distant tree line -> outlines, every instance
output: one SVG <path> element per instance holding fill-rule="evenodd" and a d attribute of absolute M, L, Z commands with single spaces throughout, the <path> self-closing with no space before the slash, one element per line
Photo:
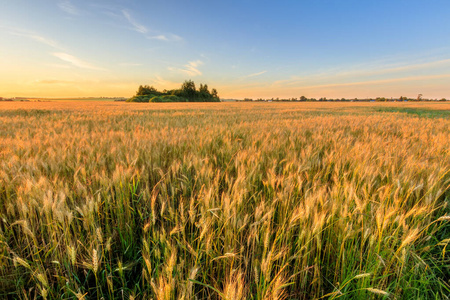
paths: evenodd
<path fill-rule="evenodd" d="M 431 99 L 423 98 L 421 93 L 415 98 L 410 98 L 402 96 L 398 98 L 387 98 L 383 97 L 369 98 L 360 99 L 362 98 L 344 98 L 328 99 L 324 97 L 318 99 L 314 98 L 308 98 L 304 96 L 297 98 L 267 98 L 265 99 L 261 98 L 255 99 L 249 98 L 245 98 L 241 101 L 250 102 L 248 101 L 259 102 L 270 102 L 274 101 L 283 102 L 314 102 L 318 101 L 320 102 L 324 101 L 331 102 L 352 102 L 356 101 L 367 102 L 384 102 L 407 101 L 447 101 L 447 98 L 435 99 Z"/>
<path fill-rule="evenodd" d="M 220 102 L 217 90 L 213 88 L 210 92 L 207 84 L 200 84 L 199 89 L 196 88 L 195 83 L 191 80 L 186 80 L 182 85 L 180 89 L 167 90 L 159 91 L 152 86 L 144 85 L 145 86 L 140 85 L 137 92 L 135 96 L 127 100 L 127 102 Z"/>

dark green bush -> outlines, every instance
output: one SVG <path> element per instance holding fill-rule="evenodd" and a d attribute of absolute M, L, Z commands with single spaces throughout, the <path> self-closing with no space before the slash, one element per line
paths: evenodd
<path fill-rule="evenodd" d="M 141 103 L 145 102 L 149 102 L 155 95 L 137 95 L 130 98 L 125 101 L 128 102 L 141 102 Z"/>
<path fill-rule="evenodd" d="M 156 96 L 151 98 L 149 102 L 187 102 L 187 99 L 174 95 L 164 95 L 162 96 Z"/>

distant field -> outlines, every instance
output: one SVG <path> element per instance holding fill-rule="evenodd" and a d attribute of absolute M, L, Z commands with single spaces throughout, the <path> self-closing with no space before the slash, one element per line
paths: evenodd
<path fill-rule="evenodd" d="M 24 99 L 4 100 L 0 100 L 1 105 L 2 104 L 6 102 L 20 103 L 27 102 L 25 103 L 34 102 L 40 103 L 51 102 L 99 102 L 97 101 L 106 102 L 113 102 L 118 100 L 123 101 L 127 100 L 124 98 L 22 98 Z"/>
<path fill-rule="evenodd" d="M 5 102 L 0 104 L 0 298 L 41 299 L 382 299 L 445 299 L 450 293 L 450 254 L 447 250 L 450 237 L 450 103 L 356 103 L 235 103 L 133 103 L 94 101 L 54 101 L 50 102 Z"/>
<path fill-rule="evenodd" d="M 295 103 L 283 102 L 279 103 L 273 102 L 234 102 L 212 103 L 126 103 L 109 100 L 99 102 L 111 102 L 109 103 L 97 103 L 100 101 L 82 101 L 66 99 L 53 99 L 52 101 L 38 102 L 37 101 L 25 102 L 16 101 L 12 102 L 2 102 L 0 110 L 21 109 L 41 109 L 70 110 L 74 109 L 79 110 L 99 110 L 117 109 L 124 110 L 163 110 L 168 109 L 173 110 L 196 109 L 238 109 L 244 111 L 256 109 L 259 111 L 268 109 L 279 111 L 285 109 L 292 111 L 315 111 L 326 110 L 331 113 L 344 111 L 361 113 L 368 112 L 408 112 L 408 110 L 427 110 L 439 111 L 444 116 L 450 115 L 450 102 L 387 102 L 383 103 L 379 102 L 293 102 Z"/>

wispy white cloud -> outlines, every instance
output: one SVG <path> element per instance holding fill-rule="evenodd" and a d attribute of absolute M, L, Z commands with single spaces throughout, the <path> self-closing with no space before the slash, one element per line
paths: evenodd
<path fill-rule="evenodd" d="M 169 41 L 169 39 L 164 35 L 158 35 L 154 36 L 147 36 L 148 39 L 155 39 L 165 41 Z"/>
<path fill-rule="evenodd" d="M 130 11 L 126 9 L 122 9 L 118 10 L 121 14 L 117 14 L 115 9 L 112 5 L 111 7 L 107 8 L 103 13 L 109 16 L 114 19 L 122 18 L 122 20 L 125 19 L 129 26 L 127 28 L 142 34 L 148 39 L 153 40 L 158 40 L 166 42 L 176 42 L 181 41 L 184 39 L 178 35 L 171 33 L 161 33 L 160 31 L 148 28 L 148 27 L 142 24 L 132 15 Z"/>
<path fill-rule="evenodd" d="M 177 68 L 171 67 L 167 68 L 171 71 L 174 71 L 187 74 L 187 75 L 191 76 L 195 76 L 202 75 L 202 72 L 199 70 L 199 66 L 203 64 L 204 63 L 200 60 L 195 60 L 197 61 L 191 61 L 186 64 L 183 68 Z"/>
<path fill-rule="evenodd" d="M 148 35 L 147 38 L 150 39 L 154 39 L 168 42 L 175 41 L 179 41 L 183 40 L 180 36 L 173 34 L 160 34 L 152 36 Z"/>
<path fill-rule="evenodd" d="M 105 10 L 101 12 L 103 14 L 111 18 L 115 19 L 119 19 L 123 18 L 123 14 L 120 14 L 110 10 Z"/>
<path fill-rule="evenodd" d="M 175 88 L 181 84 L 179 82 L 175 82 L 168 80 L 164 79 L 160 76 L 155 76 L 155 78 L 153 79 L 151 79 L 151 83 L 155 85 L 156 86 L 166 88 L 168 89 Z"/>
<path fill-rule="evenodd" d="M 17 36 L 24 37 L 42 44 L 49 46 L 55 50 L 63 51 L 65 52 L 54 52 L 50 54 L 54 56 L 65 62 L 69 63 L 73 66 L 80 68 L 92 70 L 104 70 L 104 69 L 82 60 L 74 56 L 67 53 L 66 54 L 67 50 L 54 40 L 37 33 L 30 31 L 22 29 L 16 28 L 8 28 L 0 26 L 0 28 L 5 28 L 8 33 Z M 56 68 L 68 68 L 68 65 L 56 64 L 48 64 L 49 67 Z"/>
<path fill-rule="evenodd" d="M 199 60 L 195 61 L 192 61 L 185 65 L 185 72 L 190 75 L 194 76 L 198 75 L 202 75 L 202 73 L 198 68 L 199 66 L 203 64 L 203 62 Z"/>
<path fill-rule="evenodd" d="M 93 65 L 74 56 L 66 53 L 59 52 L 57 53 L 52 53 L 54 56 L 79 68 L 93 70 L 104 70 L 104 69 Z"/>
<path fill-rule="evenodd" d="M 129 22 L 132 27 L 133 30 L 140 33 L 146 34 L 148 31 L 147 27 L 143 25 L 138 23 L 131 15 L 127 10 L 123 9 L 121 11 L 126 20 Z"/>
<path fill-rule="evenodd" d="M 328 86 L 335 87 L 345 86 L 362 85 L 369 85 L 386 84 L 398 82 L 414 81 L 418 81 L 434 79 L 439 79 L 450 78 L 450 74 L 441 74 L 437 75 L 417 76 L 410 76 L 406 77 L 394 78 L 375 80 L 362 81 L 358 82 L 339 83 L 320 86 L 317 87 L 324 87 Z"/>
<path fill-rule="evenodd" d="M 301 86 L 301 88 L 314 89 L 320 88 L 339 87 L 358 86 L 373 85 L 386 84 L 402 82 L 417 81 L 421 81 L 435 79 L 441 79 L 450 78 L 450 74 L 441 74 L 437 75 L 417 76 L 411 76 L 396 78 L 385 79 L 375 80 L 362 81 L 350 82 L 340 83 L 324 84 L 305 86 Z"/>
<path fill-rule="evenodd" d="M 23 37 L 27 38 L 46 45 L 56 49 L 63 50 L 63 47 L 57 42 L 53 40 L 38 33 L 18 28 L 8 28 L 2 27 L 0 28 L 5 28 L 8 33 L 12 35 Z"/>
<path fill-rule="evenodd" d="M 401 63 L 380 65 L 372 66 L 361 66 L 344 70 L 334 73 L 335 76 L 343 77 L 352 76 L 364 76 L 385 75 L 389 74 L 409 72 L 417 70 L 428 70 L 450 66 L 450 59 L 438 59 L 440 60 L 435 60 L 417 63 L 412 62 L 408 63 Z"/>
<path fill-rule="evenodd" d="M 65 12 L 72 15 L 79 15 L 79 10 L 72 4 L 70 0 L 65 0 L 61 1 L 57 4 L 60 9 Z"/>
<path fill-rule="evenodd" d="M 242 77 L 240 77 L 244 79 L 246 78 L 250 78 L 259 76 L 264 74 L 267 73 L 267 70 L 266 70 L 259 72 L 250 74 Z"/>
<path fill-rule="evenodd" d="M 410 75 L 401 77 L 402 78 L 411 78 L 411 74 L 421 75 L 420 73 L 429 72 L 437 73 L 450 68 L 450 59 L 438 59 L 440 60 L 435 60 L 417 63 L 409 63 L 405 62 L 401 63 L 379 65 L 368 63 L 364 65 L 350 66 L 346 68 L 322 71 L 322 72 L 310 74 L 303 76 L 292 76 L 289 78 L 275 81 L 272 85 L 274 87 L 301 86 L 308 85 L 318 86 L 323 85 L 333 84 L 332 82 L 352 81 L 364 79 L 368 79 L 363 82 L 369 82 L 379 80 L 388 80 L 381 77 L 395 77 L 397 78 L 402 75 Z"/>

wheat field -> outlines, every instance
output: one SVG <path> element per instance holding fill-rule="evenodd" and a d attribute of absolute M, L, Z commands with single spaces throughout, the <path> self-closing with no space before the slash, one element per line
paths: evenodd
<path fill-rule="evenodd" d="M 17 299 L 447 299 L 450 292 L 450 207 L 450 103 L 201 103 L 147 104 L 61 101 L 57 102 L 2 103 L 0 107 L 0 298 Z"/>

